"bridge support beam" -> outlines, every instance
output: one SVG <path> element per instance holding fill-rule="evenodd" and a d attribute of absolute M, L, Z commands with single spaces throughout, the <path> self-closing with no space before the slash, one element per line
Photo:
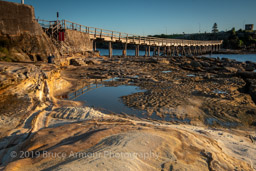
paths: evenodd
<path fill-rule="evenodd" d="M 192 46 L 192 53 L 194 57 L 196 54 L 196 46 Z"/>
<path fill-rule="evenodd" d="M 158 54 L 156 53 L 157 49 L 156 51 L 157 47 L 155 45 L 153 51 L 153 56 L 156 56 Z"/>
<path fill-rule="evenodd" d="M 168 46 L 167 51 L 167 56 L 171 56 L 171 48 L 172 47 Z"/>
<path fill-rule="evenodd" d="M 185 47 L 184 46 L 180 47 L 182 48 L 181 55 L 184 56 L 185 56 Z"/>
<path fill-rule="evenodd" d="M 160 46 L 158 46 L 157 49 L 157 56 L 160 56 Z"/>
<path fill-rule="evenodd" d="M 168 47 L 164 46 L 164 53 L 163 51 L 164 56 L 167 56 L 167 48 Z"/>
<path fill-rule="evenodd" d="M 200 46 L 196 46 L 196 55 L 198 56 L 200 51 L 198 50 L 200 50 Z"/>
<path fill-rule="evenodd" d="M 150 57 L 151 56 L 150 53 L 150 46 L 148 46 L 148 56 Z"/>
<path fill-rule="evenodd" d="M 179 53 L 178 50 L 178 46 L 175 46 L 174 49 L 174 54 L 175 56 L 179 56 L 178 53 Z"/>
<path fill-rule="evenodd" d="M 127 57 L 127 43 L 124 43 L 123 46 L 123 57 Z"/>
<path fill-rule="evenodd" d="M 148 55 L 148 50 L 146 45 L 145 47 L 145 57 L 149 56 Z"/>
<path fill-rule="evenodd" d="M 209 44 L 208 49 L 208 53 L 211 53 L 211 46 Z"/>
<path fill-rule="evenodd" d="M 139 54 L 139 45 L 136 45 L 135 53 L 135 57 L 136 55 L 138 58 Z"/>
<path fill-rule="evenodd" d="M 188 53 L 191 57 L 192 55 L 192 53 L 191 48 L 192 47 L 188 46 Z"/>
<path fill-rule="evenodd" d="M 198 46 L 200 47 L 199 52 L 201 56 L 203 52 L 202 51 L 202 46 Z"/>
<path fill-rule="evenodd" d="M 173 46 L 171 47 L 172 51 L 171 49 L 172 53 L 171 51 L 173 57 L 174 55 L 175 57 L 175 46 Z"/>
<path fill-rule="evenodd" d="M 109 42 L 109 57 L 112 58 L 112 44 L 113 43 Z"/>

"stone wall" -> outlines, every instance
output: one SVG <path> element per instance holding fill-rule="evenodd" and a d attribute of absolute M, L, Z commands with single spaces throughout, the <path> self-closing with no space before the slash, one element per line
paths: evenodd
<path fill-rule="evenodd" d="M 25 32 L 29 33 L 32 35 L 41 35 L 41 28 L 39 24 L 35 21 L 34 10 L 32 6 L 15 3 L 0 1 L 0 33 L 4 35 L 14 36 L 18 36 Z"/>
<path fill-rule="evenodd" d="M 32 6 L 4 1 L 0 1 L 0 39 L 2 48 L 0 50 L 0 60 L 3 59 L 9 58 L 14 61 L 47 61 L 47 57 L 51 54 L 53 54 L 58 57 L 59 53 L 56 47 L 44 32 L 40 26 L 35 19 L 34 10 Z"/>
<path fill-rule="evenodd" d="M 65 41 L 63 43 L 66 45 L 61 47 L 63 48 L 62 50 L 66 52 L 64 53 L 83 53 L 88 51 L 92 51 L 93 49 L 93 41 L 91 40 L 90 39 L 88 34 L 81 32 L 73 30 L 65 30 Z"/>

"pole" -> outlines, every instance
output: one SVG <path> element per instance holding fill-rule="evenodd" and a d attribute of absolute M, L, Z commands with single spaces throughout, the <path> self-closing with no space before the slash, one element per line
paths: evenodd
<path fill-rule="evenodd" d="M 59 40 L 59 12 L 57 12 L 57 40 Z"/>
<path fill-rule="evenodd" d="M 24 0 L 21 0 L 21 4 L 24 4 Z"/>
<path fill-rule="evenodd" d="M 148 55 L 150 58 L 150 46 L 148 46 Z"/>
<path fill-rule="evenodd" d="M 123 57 L 127 57 L 127 43 L 124 43 L 123 48 Z"/>
<path fill-rule="evenodd" d="M 112 58 L 112 44 L 113 43 L 109 42 L 109 57 Z"/>
<path fill-rule="evenodd" d="M 149 56 L 147 55 L 148 53 L 147 46 L 145 46 L 145 57 Z"/>

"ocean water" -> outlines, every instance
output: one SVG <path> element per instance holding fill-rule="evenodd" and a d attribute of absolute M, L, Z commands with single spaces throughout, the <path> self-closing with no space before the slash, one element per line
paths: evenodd
<path fill-rule="evenodd" d="M 107 49 L 97 49 L 100 53 L 101 56 L 108 56 L 109 54 L 109 50 Z M 122 50 L 120 49 L 113 49 L 112 53 L 113 53 L 114 56 L 122 56 Z M 127 52 L 127 56 L 135 56 L 135 50 L 128 49 Z M 143 56 L 145 55 L 145 51 L 140 50 L 139 52 L 139 56 Z M 153 52 L 151 49 L 150 56 L 153 56 Z"/>
<path fill-rule="evenodd" d="M 247 61 L 256 62 L 256 54 L 213 54 L 211 55 L 204 55 L 205 57 L 218 58 L 216 57 L 222 58 L 226 58 L 233 59 L 237 61 L 243 62 Z"/>
<path fill-rule="evenodd" d="M 216 57 L 222 58 L 226 58 L 233 59 L 237 61 L 243 62 L 248 61 L 256 62 L 256 54 L 207 54 L 209 55 L 204 55 L 202 56 L 213 58 L 218 58 Z M 97 49 L 100 53 L 101 56 L 108 56 L 109 54 L 109 50 L 107 49 Z M 122 50 L 120 49 L 113 49 L 113 55 L 116 56 L 122 56 Z M 135 56 L 135 50 L 128 49 L 127 52 L 127 56 Z M 145 55 L 145 51 L 141 50 L 139 52 L 139 56 L 143 56 Z M 151 49 L 150 56 L 153 56 L 153 52 Z"/>

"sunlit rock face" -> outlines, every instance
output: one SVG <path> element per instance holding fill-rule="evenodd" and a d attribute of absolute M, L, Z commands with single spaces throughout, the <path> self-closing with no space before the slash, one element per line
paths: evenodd
<path fill-rule="evenodd" d="M 35 18 L 34 12 L 34 8 L 32 6 L 15 3 L 10 2 L 0 1 L 0 40 L 8 50 L 8 54 L 5 54 L 14 61 L 46 61 L 48 56 L 51 54 L 58 56 L 58 52 L 55 46 L 45 33 L 43 31 L 41 27 L 37 22 Z M 0 58 L 5 55 L 0 53 Z"/>

